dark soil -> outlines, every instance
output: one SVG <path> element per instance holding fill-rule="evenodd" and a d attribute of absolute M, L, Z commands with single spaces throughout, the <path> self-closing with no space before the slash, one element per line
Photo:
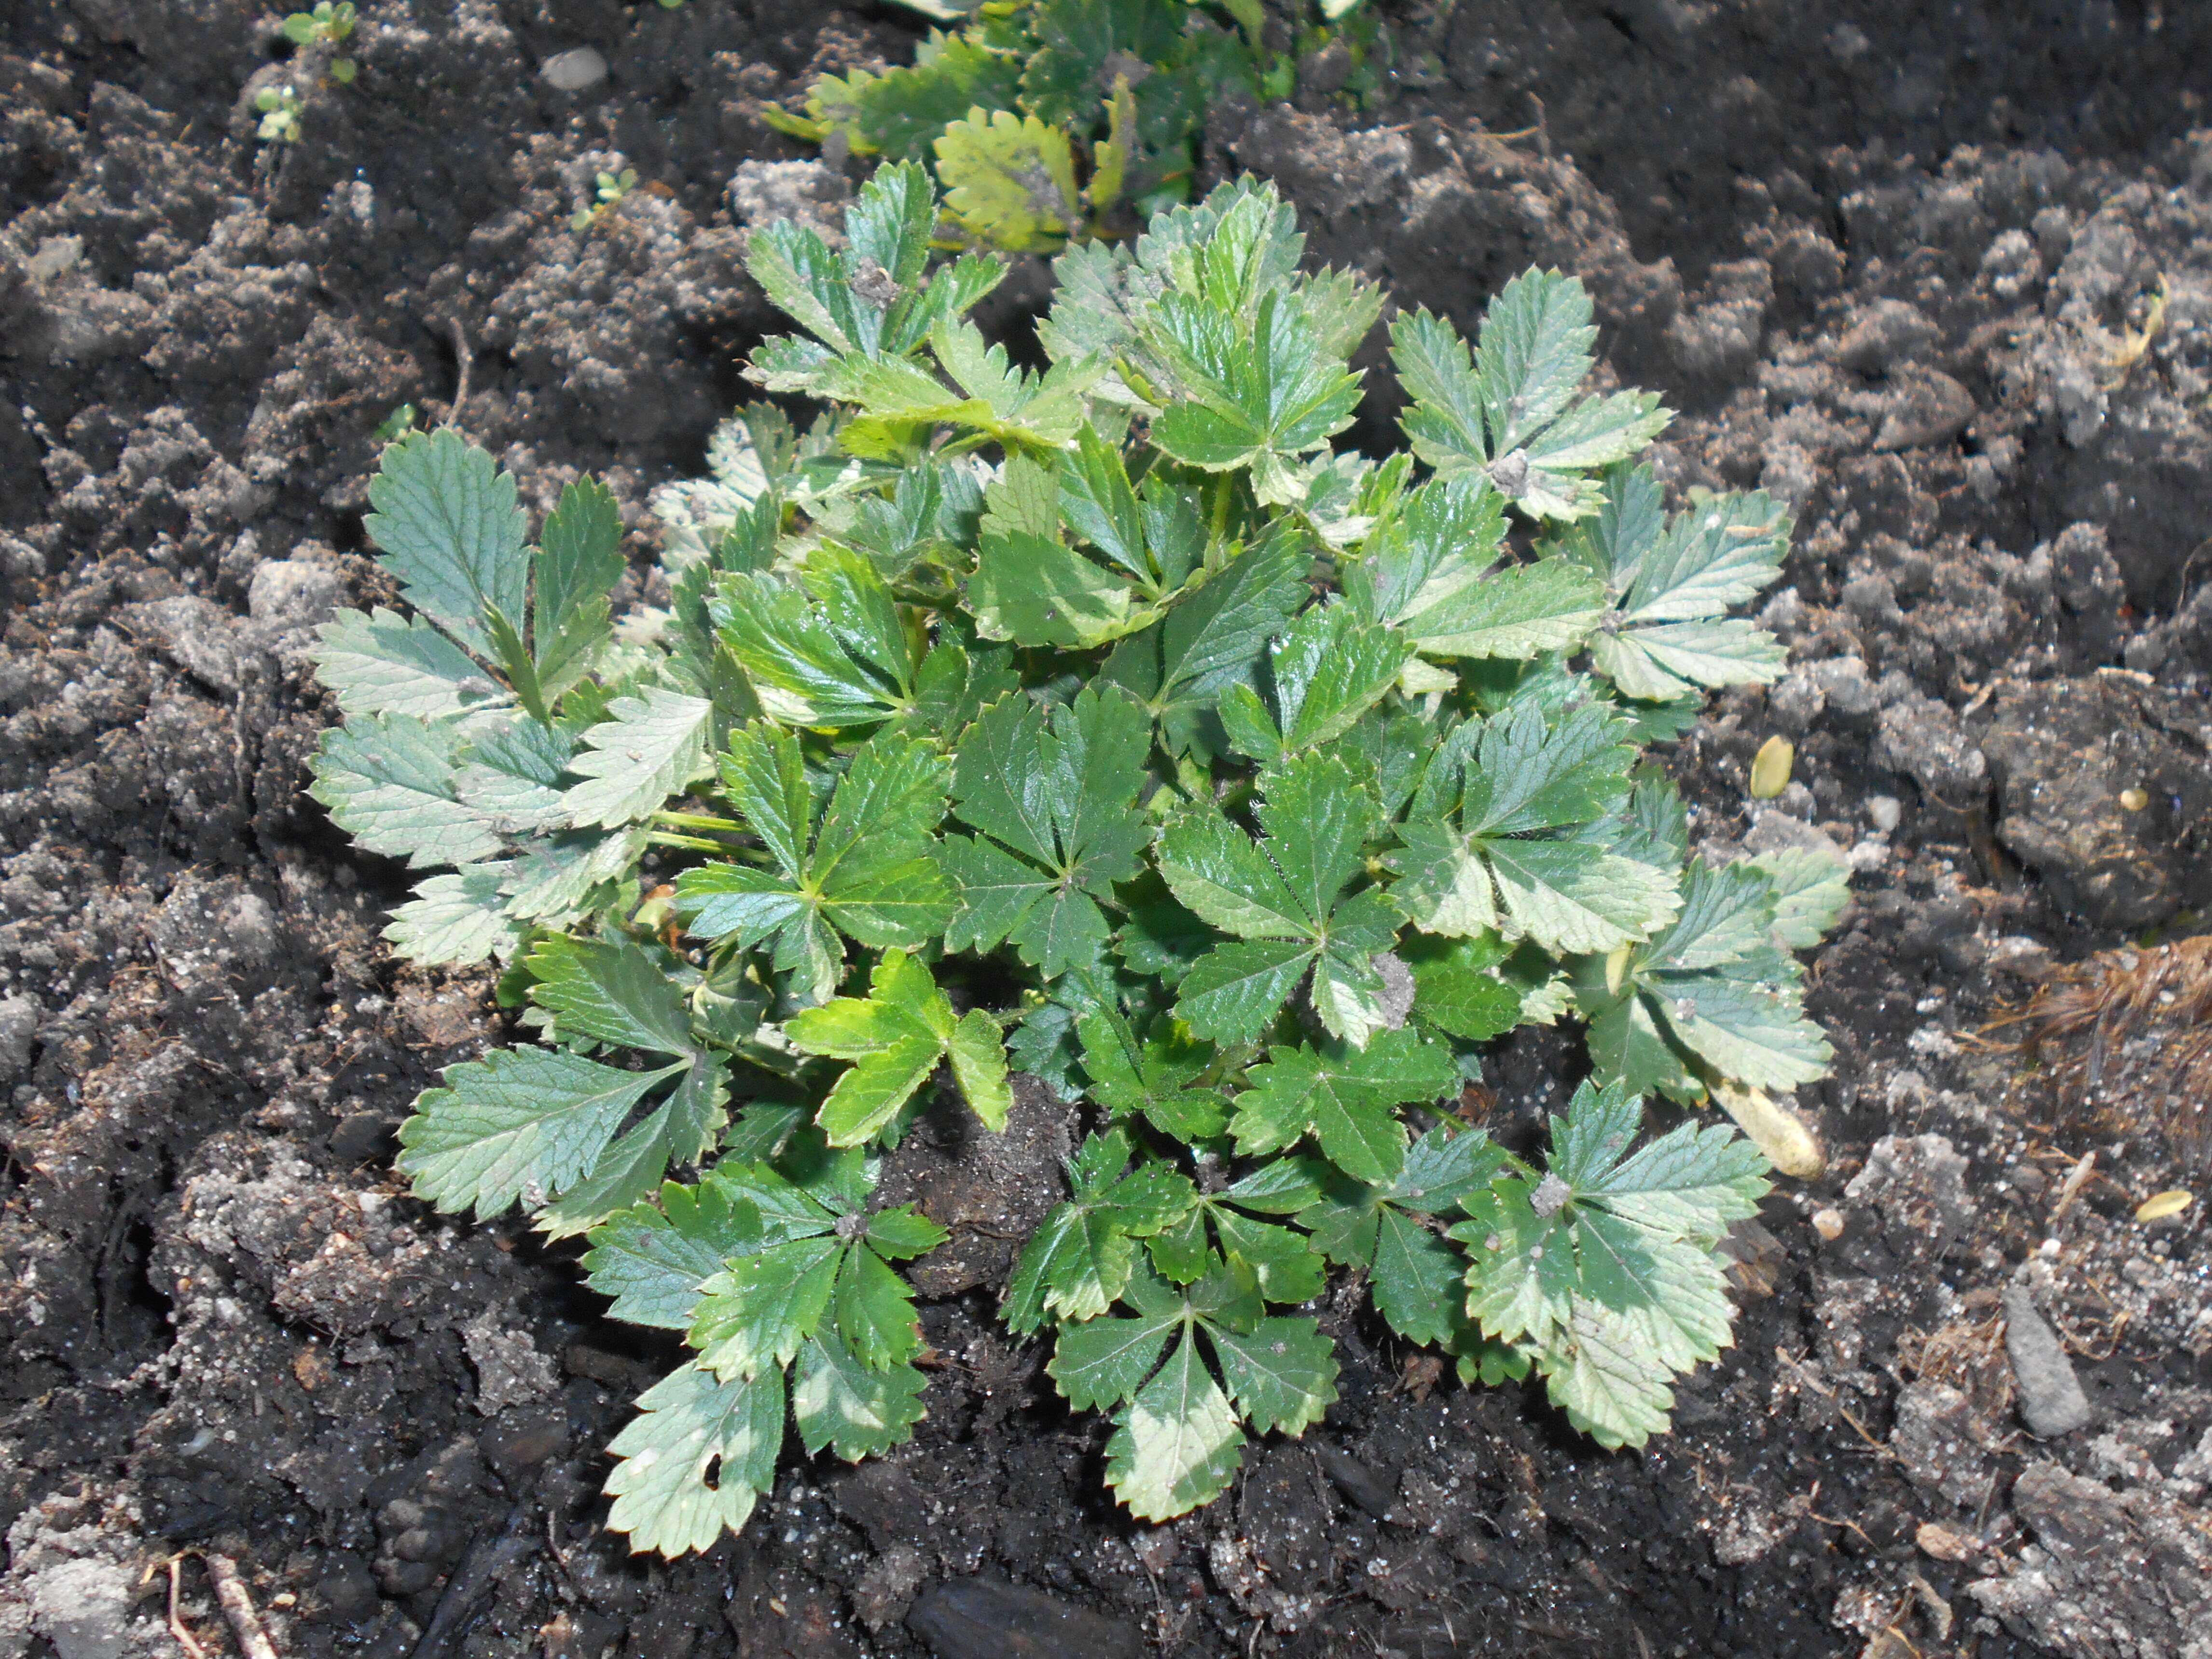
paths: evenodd
<path fill-rule="evenodd" d="M 380 594 L 358 525 L 377 422 L 409 401 L 495 449 L 540 507 L 580 470 L 612 483 L 647 563 L 649 489 L 693 471 L 767 309 L 737 261 L 745 215 L 843 185 L 781 139 L 758 117 L 819 70 L 910 51 L 906 16 L 726 0 L 370 0 L 353 85 L 309 87 L 299 143 L 257 143 L 252 100 L 291 50 L 246 0 L 16 0 L 0 20 L 0 1659 L 174 1654 L 157 1563 L 182 1549 L 234 1558 L 279 1654 L 601 1656 L 1365 1655 L 2158 1656 L 2212 1652 L 2212 1258 L 2198 1203 L 2154 1226 L 2132 1218 L 2142 1197 L 2203 1180 L 2161 1130 L 2164 1103 L 2027 1072 L 1986 1024 L 2049 966 L 2190 922 L 2212 895 L 2212 132 L 2199 133 L 2212 9 L 2168 0 L 1622 0 L 1607 6 L 1513 0 L 1397 15 L 1399 87 L 1379 109 L 1219 110 L 1208 166 L 1271 173 L 1299 204 L 1312 249 L 1462 320 L 1531 261 L 1578 271 L 1597 295 L 1609 373 L 1662 387 L 1682 412 L 1660 455 L 1670 486 L 1766 487 L 1798 513 L 1797 554 L 1763 616 L 1792 647 L 1786 680 L 1720 702 L 1671 757 L 1716 848 L 1824 836 L 1850 854 L 1858 902 L 1812 969 L 1838 1074 L 1796 1101 L 1831 1149 L 1828 1178 L 1783 1189 L 1739 1238 L 1740 1346 L 1683 1388 L 1676 1433 L 1639 1454 L 1601 1455 L 1524 1390 L 1465 1393 L 1358 1316 L 1338 1313 L 1342 1402 L 1306 1438 L 1255 1447 L 1235 1492 L 1170 1528 L 1135 1527 L 1102 1493 L 1103 1425 L 1058 1409 L 1039 1361 L 991 1323 L 1008 1218 L 1032 1215 L 1063 1123 L 1031 1096 L 1024 1140 L 994 1164 L 921 1139 L 899 1178 L 963 1227 L 924 1318 L 941 1364 L 915 1443 L 860 1468 L 796 1457 L 744 1536 L 677 1565 L 632 1562 L 598 1526 L 602 1446 L 668 1353 L 599 1319 L 567 1254 L 427 1213 L 390 1176 L 391 1131 L 437 1068 L 500 1038 L 484 982 L 400 972 L 378 938 L 396 872 L 348 853 L 300 789 L 328 714 L 301 654 L 331 604 Z M 1540 1032 L 1498 1055 L 1492 1112 L 1510 1133 L 1565 1097 L 1571 1052 Z M 1773 732 L 1797 742 L 1796 782 L 1750 811 L 1748 757 Z M 647 181 L 586 235 L 568 226 L 601 168 Z M 588 45 L 611 74 L 575 94 L 538 77 L 544 57 Z M 212 1652 L 226 1640 L 196 1565 L 180 1615 Z"/>

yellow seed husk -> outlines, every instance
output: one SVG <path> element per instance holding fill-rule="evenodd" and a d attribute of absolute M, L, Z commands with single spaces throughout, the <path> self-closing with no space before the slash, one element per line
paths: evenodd
<path fill-rule="evenodd" d="M 1790 783 L 1794 763 L 1794 745 L 1786 738 L 1778 735 L 1769 738 L 1756 753 L 1752 764 L 1750 776 L 1750 793 L 1753 799 L 1766 799 L 1778 796 Z"/>
<path fill-rule="evenodd" d="M 2135 1212 L 2135 1218 L 2140 1223 L 2151 1223 L 2177 1215 L 2193 1203 L 2193 1194 L 2186 1189 L 2171 1189 L 2156 1194 L 2144 1201 Z"/>
<path fill-rule="evenodd" d="M 1807 1182 L 1819 1178 L 1826 1170 L 1825 1154 L 1812 1130 L 1794 1111 L 1777 1103 L 1763 1091 L 1723 1082 L 1713 1085 L 1712 1096 L 1768 1158 L 1780 1174 Z"/>

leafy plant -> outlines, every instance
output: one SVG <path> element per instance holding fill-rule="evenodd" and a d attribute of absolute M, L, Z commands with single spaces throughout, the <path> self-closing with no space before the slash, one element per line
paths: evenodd
<path fill-rule="evenodd" d="M 285 37 L 297 46 L 333 51 L 351 36 L 356 24 L 356 9 L 350 0 L 318 0 L 311 11 L 289 13 L 280 26 Z M 357 65 L 349 58 L 331 55 L 327 64 L 331 77 L 341 83 L 352 83 L 357 74 Z"/>
<path fill-rule="evenodd" d="M 451 1068 L 404 1127 L 401 1169 L 443 1210 L 525 1208 L 544 1234 L 587 1237 L 586 1273 L 621 1318 L 682 1332 L 692 1350 L 616 1442 L 612 1520 L 641 1550 L 705 1547 L 769 1486 L 787 1413 L 808 1448 L 854 1458 L 905 1439 L 923 1412 L 916 1311 L 895 1268 L 943 1237 L 925 1217 L 870 1207 L 879 1161 L 921 1114 L 962 1100 L 991 1133 L 1016 1109 L 1010 1066 L 1093 1110 L 1060 1202 L 1023 1248 L 1001 1304 L 1010 1330 L 1052 1340 L 1051 1373 L 1071 1403 L 1114 1413 L 1107 1477 L 1134 1514 L 1163 1519 L 1221 1492 L 1249 1433 L 1301 1432 L 1334 1398 L 1335 1362 L 1308 1304 L 1334 1267 L 1364 1276 L 1382 1319 L 1487 1382 L 1535 1374 L 1571 1419 L 1607 1445 L 1638 1444 L 1666 1426 L 1671 1376 L 1716 1355 L 1731 1320 L 1714 1246 L 1765 1191 L 1764 1157 L 1727 1127 L 1683 1123 L 1638 1146 L 1645 1093 L 1732 1101 L 1817 1076 L 1827 1051 L 1800 1011 L 1797 962 L 1844 902 L 1839 862 L 1800 853 L 1716 866 L 1689 857 L 1684 808 L 1642 748 L 1686 725 L 1708 687 L 1773 678 L 1772 641 L 1723 614 L 1775 575 L 1789 525 L 1763 497 L 1697 497 L 1674 519 L 1633 458 L 1666 418 L 1645 394 L 1579 397 L 1595 331 L 1577 283 L 1534 271 L 1506 286 L 1471 349 L 1449 323 L 1416 313 L 1395 330 L 1413 450 L 1376 460 L 1335 449 L 1359 386 L 1346 365 L 1382 297 L 1357 276 L 1305 270 L 1289 208 L 1249 180 L 1158 216 L 1135 244 L 1064 252 L 1041 368 L 1019 368 L 964 317 L 1003 269 L 974 252 L 932 266 L 938 198 L 911 162 L 882 170 L 849 211 L 842 248 L 787 223 L 753 237 L 752 274 L 805 331 L 765 342 L 749 373 L 823 410 L 805 431 L 758 403 L 715 433 L 710 477 L 661 493 L 666 606 L 612 620 L 624 531 L 611 495 L 587 479 L 568 485 L 532 549 L 513 482 L 451 430 L 403 434 L 384 452 L 367 527 L 410 611 L 344 612 L 324 629 L 317 665 L 345 718 L 319 752 L 313 794 L 363 847 L 429 872 L 386 935 L 416 962 L 504 963 L 501 993 L 536 1040 Z M 1493 1037 L 1572 1013 L 1589 1024 L 1593 1072 L 1532 1158 L 1462 1123 L 1456 1103 Z"/>
<path fill-rule="evenodd" d="M 624 199 L 638 183 L 638 176 L 634 169 L 625 167 L 619 173 L 600 171 L 596 175 L 592 203 L 572 216 L 571 228 L 579 233 L 587 232 Z"/>
<path fill-rule="evenodd" d="M 1181 0 L 1024 0 L 987 5 L 943 5 L 933 0 L 902 1 L 947 28 L 933 28 L 910 66 L 817 78 L 799 115 L 770 106 L 767 118 L 786 133 L 817 143 L 836 137 L 858 154 L 930 165 L 945 188 L 949 232 L 960 239 L 1012 252 L 1054 252 L 1071 240 L 1137 227 L 1155 212 L 1188 200 L 1208 106 L 1233 93 L 1270 102 L 1288 97 L 1295 82 L 1295 58 L 1264 46 L 1262 11 L 1255 0 L 1223 0 L 1218 7 Z M 1324 0 L 1296 49 L 1310 53 L 1341 39 L 1352 61 L 1343 90 L 1356 100 L 1376 92 L 1384 38 L 1371 15 L 1353 16 L 1360 0 Z"/>
<path fill-rule="evenodd" d="M 301 118 L 305 107 L 305 99 L 296 88 L 289 82 L 263 87 L 255 95 L 255 108 L 261 117 L 257 127 L 257 137 L 263 142 L 298 143 L 301 133 Z"/>

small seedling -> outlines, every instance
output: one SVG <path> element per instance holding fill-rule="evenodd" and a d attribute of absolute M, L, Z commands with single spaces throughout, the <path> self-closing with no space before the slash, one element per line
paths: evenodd
<path fill-rule="evenodd" d="M 335 49 L 353 34 L 357 10 L 351 0 L 319 0 L 312 11 L 290 13 L 283 21 L 281 27 L 285 37 L 301 48 Z M 351 83 L 357 76 L 357 66 L 351 59 L 332 55 L 327 65 L 331 78 L 342 83 Z"/>
<path fill-rule="evenodd" d="M 592 203 L 572 216 L 571 228 L 579 234 L 587 232 L 628 196 L 637 185 L 638 176 L 634 169 L 625 167 L 618 174 L 603 171 L 597 173 Z"/>
<path fill-rule="evenodd" d="M 295 86 L 289 83 L 264 87 L 256 94 L 255 107 L 262 114 L 256 136 L 264 142 L 297 143 L 301 132 L 301 117 L 304 108 L 304 99 Z"/>
<path fill-rule="evenodd" d="M 1112 1413 L 1105 1477 L 1134 1516 L 1164 1521 L 1218 1496 L 1255 1435 L 1302 1433 L 1336 1398 L 1334 1346 L 1306 1307 L 1340 1269 L 1400 1340 L 1440 1349 L 1470 1383 L 1528 1376 L 1602 1445 L 1639 1445 L 1668 1425 L 1672 1377 L 1718 1355 L 1734 1317 L 1715 1246 L 1766 1191 L 1767 1158 L 1725 1124 L 1683 1121 L 1643 1142 L 1644 1096 L 1744 1103 L 1822 1075 L 1831 1051 L 1802 1011 L 1799 962 L 1845 900 L 1841 858 L 1798 851 L 1716 864 L 1690 855 L 1685 805 L 1642 750 L 1690 725 L 1711 688 L 1777 678 L 1782 648 L 1735 611 L 1776 577 L 1790 526 L 1765 495 L 1697 495 L 1673 515 L 1642 453 L 1670 417 L 1649 392 L 1581 396 L 1596 330 L 1577 282 L 1532 270 L 1498 294 L 1475 341 L 1419 310 L 1390 326 L 1408 447 L 1378 460 L 1334 447 L 1360 398 L 1350 364 L 1384 297 L 1355 273 L 1305 270 L 1291 208 L 1249 179 L 1153 218 L 1143 238 L 1065 252 L 1033 372 L 968 319 L 1006 268 L 982 253 L 933 260 L 940 200 L 912 162 L 884 168 L 848 210 L 842 247 L 789 222 L 753 232 L 750 275 L 803 331 L 765 341 L 748 374 L 823 410 L 804 433 L 767 404 L 742 410 L 709 443 L 712 477 L 664 492 L 665 608 L 612 626 L 624 528 L 610 491 L 572 483 L 531 550 L 514 482 L 453 430 L 403 435 L 383 453 L 367 529 L 414 614 L 344 612 L 324 629 L 316 664 L 346 719 L 323 740 L 313 793 L 362 846 L 426 872 L 386 936 L 417 963 L 496 963 L 532 1041 L 451 1067 L 403 1128 L 400 1168 L 425 1200 L 489 1218 L 521 1203 L 543 1234 L 587 1238 L 585 1273 L 619 1318 L 683 1333 L 690 1350 L 613 1443 L 612 1520 L 641 1551 L 706 1548 L 769 1490 L 788 1422 L 806 1449 L 855 1459 L 908 1439 L 926 1403 L 916 1308 L 897 1267 L 945 1237 L 909 1207 L 872 1208 L 881 1160 L 928 1110 L 965 1113 L 978 1139 L 1005 1129 L 1027 1084 L 1090 1103 L 1060 1202 L 1022 1246 L 999 1312 L 1011 1332 L 1051 1344 L 1050 1374 L 1072 1407 Z M 1571 1016 L 1587 1027 L 1592 1073 L 1527 1158 L 1455 1115 L 1493 1038 Z"/>
<path fill-rule="evenodd" d="M 374 428 L 372 435 L 379 444 L 389 443 L 416 428 L 418 410 L 413 403 L 404 403 L 395 408 Z"/>

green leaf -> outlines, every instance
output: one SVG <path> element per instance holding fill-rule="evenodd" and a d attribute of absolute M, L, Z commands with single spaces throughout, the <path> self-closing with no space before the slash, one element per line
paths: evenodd
<path fill-rule="evenodd" d="M 1402 1164 L 1407 1134 L 1392 1109 L 1401 1104 L 1431 1103 L 1450 1089 L 1458 1077 L 1449 1051 L 1403 1030 L 1380 1033 L 1363 1051 L 1336 1043 L 1325 1048 L 1276 1047 L 1247 1077 L 1251 1088 L 1237 1097 L 1231 1127 L 1241 1155 L 1250 1156 L 1279 1151 L 1310 1133 L 1329 1160 L 1354 1178 L 1379 1185 L 1393 1179 Z"/>
<path fill-rule="evenodd" d="M 1003 1127 L 1006 1098 L 1003 1054 L 994 1024 L 987 1033 L 971 1015 L 958 1022 L 927 967 L 899 950 L 885 951 L 873 971 L 869 999 L 839 998 L 794 1015 L 786 1024 L 786 1036 L 800 1052 L 855 1060 L 823 1103 L 817 1119 L 833 1146 L 860 1145 L 881 1132 L 950 1052 L 963 1093 L 988 1126 Z"/>
<path fill-rule="evenodd" d="M 1229 1399 L 1202 1363 L 1194 1338 L 1186 1333 L 1159 1371 L 1119 1413 L 1108 1448 L 1108 1482 L 1136 1518 L 1163 1522 L 1209 1502 L 1224 1490 L 1236 1474 L 1244 1441 Z"/>
<path fill-rule="evenodd" d="M 910 1438 L 915 1426 L 926 1413 L 920 1399 L 926 1380 L 912 1365 L 898 1364 L 883 1371 L 868 1369 L 836 1338 L 825 1334 L 809 1341 L 802 1351 L 792 1395 L 793 1414 L 802 1442 L 811 1455 L 827 1447 L 850 1462 L 882 1452 Z"/>
<path fill-rule="evenodd" d="M 714 1146 L 726 1120 L 727 1091 L 722 1060 L 712 1054 L 697 1054 L 678 1087 L 641 1121 L 624 1132 L 597 1160 L 588 1178 L 576 1183 L 537 1217 L 536 1229 L 554 1239 L 585 1232 L 610 1215 L 635 1205 L 651 1194 L 671 1164 L 695 1162 Z"/>
<path fill-rule="evenodd" d="M 1565 1340 L 1547 1350 L 1539 1358 L 1549 1395 L 1574 1425 L 1609 1449 L 1643 1446 L 1652 1434 L 1668 1431 L 1674 1395 L 1665 1382 L 1666 1373 L 1651 1366 L 1646 1343 L 1639 1340 L 1637 1320 L 1594 1303 L 1577 1302 Z"/>
<path fill-rule="evenodd" d="M 520 947 L 525 935 L 520 924 L 507 915 L 502 890 L 505 868 L 497 865 L 476 865 L 457 872 L 429 877 L 416 885 L 416 896 L 396 907 L 383 935 L 400 957 L 426 964 L 467 965 L 495 957 L 504 961 Z"/>
<path fill-rule="evenodd" d="M 1036 118 L 1008 111 L 971 108 L 963 118 L 949 124 L 933 143 L 939 175 L 946 185 L 945 206 L 963 229 L 989 245 L 1012 252 L 1052 252 L 1082 222 L 1066 133 Z"/>
<path fill-rule="evenodd" d="M 1748 862 L 1765 874 L 1771 883 L 1774 908 L 1773 933 L 1784 947 L 1794 951 L 1814 949 L 1833 927 L 1850 901 L 1850 866 L 1839 853 L 1825 853 L 1810 848 L 1789 848 L 1753 857 Z"/>
<path fill-rule="evenodd" d="M 1342 737 L 1395 683 L 1412 650 L 1406 639 L 1393 631 L 1365 623 L 1351 605 L 1336 605 L 1310 609 L 1269 653 L 1273 709 L 1261 711 L 1257 696 L 1243 686 L 1231 687 L 1255 712 L 1256 720 L 1244 729 L 1259 732 L 1259 741 L 1241 740 L 1243 751 L 1266 762 L 1320 748 Z M 1225 722 L 1231 719 L 1230 698 L 1224 696 L 1221 709 Z"/>
<path fill-rule="evenodd" d="M 640 696 L 617 697 L 609 707 L 610 718 L 584 732 L 585 750 L 572 760 L 569 769 L 584 780 L 565 791 L 564 800 L 574 824 L 617 829 L 659 810 L 667 799 L 708 773 L 705 738 L 714 708 L 710 702 L 647 685 Z"/>
<path fill-rule="evenodd" d="M 686 1340 L 701 1353 L 700 1364 L 722 1378 L 750 1377 L 788 1364 L 827 1318 L 848 1247 L 834 1235 L 796 1239 L 736 1260 L 702 1283 Z"/>
<path fill-rule="evenodd" d="M 555 1013 L 563 1036 L 580 1035 L 605 1042 L 673 1054 L 694 1052 L 690 1015 L 678 990 L 661 966 L 619 934 L 594 940 L 557 935 L 541 940 L 525 963 L 536 981 L 530 990 L 532 1001 Z"/>
<path fill-rule="evenodd" d="M 1167 1311 L 1140 1314 L 1133 1318 L 1100 1317 L 1060 1325 L 1048 1371 L 1070 1405 L 1077 1410 L 1109 1409 L 1133 1398 L 1158 1365 L 1170 1335 L 1183 1324 L 1185 1316 L 1179 1307 Z"/>
<path fill-rule="evenodd" d="M 1520 1024 L 1524 994 L 1493 970 L 1510 951 L 1496 933 L 1485 933 L 1453 939 L 1416 939 L 1401 951 L 1415 982 L 1414 1015 L 1420 1020 L 1466 1042 L 1481 1043 Z"/>
<path fill-rule="evenodd" d="M 388 714 L 435 720 L 502 701 L 504 694 L 473 659 L 423 617 L 407 618 L 379 606 L 369 613 L 343 609 L 318 629 L 319 646 L 310 654 L 320 682 L 333 693 L 348 720 Z"/>
<path fill-rule="evenodd" d="M 866 617 L 889 603 L 889 590 L 860 556 L 848 554 L 840 573 L 854 593 L 845 617 L 834 617 L 828 605 L 778 575 L 727 574 L 720 578 L 710 607 L 722 643 L 746 673 L 765 713 L 784 726 L 841 728 L 876 724 L 900 711 L 905 689 L 903 680 L 880 667 L 879 635 L 872 638 Z M 878 663 L 868 660 L 872 647 L 878 647 Z"/>
<path fill-rule="evenodd" d="M 636 1401 L 641 1413 L 609 1443 L 608 1451 L 620 1460 L 608 1477 L 605 1491 L 614 1498 L 606 1524 L 629 1535 L 633 1550 L 657 1552 L 670 1558 L 710 1548 L 726 1532 L 741 1529 L 759 1497 L 771 1491 L 784 1429 L 785 1393 L 782 1373 L 771 1370 L 750 1381 L 720 1382 L 696 1365 L 685 1364 L 647 1391 Z"/>
<path fill-rule="evenodd" d="M 1152 829 L 1133 811 L 1150 743 L 1149 722 L 1133 700 L 1109 687 L 1086 690 L 1048 714 L 1024 695 L 1003 699 L 986 710 L 962 740 L 952 780 L 957 814 L 991 839 L 948 841 L 946 860 L 963 890 L 963 908 L 945 933 L 949 949 L 986 949 L 1009 940 L 1048 978 L 1098 960 L 1110 930 L 1100 902 L 1113 902 L 1112 883 L 1137 876 Z"/>
<path fill-rule="evenodd" d="M 1162 1164 L 1147 1162 L 1127 1170 L 1132 1143 L 1119 1128 L 1089 1138 L 1067 1165 L 1073 1197 L 1051 1211 L 1024 1248 L 1002 1301 L 1001 1319 L 1016 1335 L 1035 1331 L 1049 1313 L 1068 1322 L 1092 1319 L 1103 1313 L 1128 1285 L 1136 1259 L 1132 1238 L 1152 1236 L 1183 1217 L 1197 1200 L 1189 1180 Z"/>
<path fill-rule="evenodd" d="M 1077 1022 L 1083 1045 L 1083 1064 L 1091 1080 L 1091 1094 L 1115 1118 L 1141 1115 L 1168 1133 L 1187 1142 L 1211 1139 L 1223 1133 L 1228 1121 L 1225 1104 L 1217 1089 L 1188 1087 L 1213 1058 L 1211 1046 L 1180 1041 L 1170 1029 L 1157 1029 L 1150 1038 L 1139 1043 L 1127 1018 L 1109 1007 L 1081 1016 Z"/>
<path fill-rule="evenodd" d="M 844 955 L 838 933 L 872 947 L 920 946 L 944 928 L 953 910 L 953 895 L 939 866 L 933 835 L 945 806 L 945 768 L 933 746 L 895 732 L 881 732 L 860 747 L 818 815 L 797 738 L 764 723 L 736 734 L 721 769 L 726 791 L 748 825 L 762 838 L 779 867 L 775 872 L 736 864 L 707 864 L 682 872 L 677 882 L 677 908 L 691 933 L 750 947 L 773 940 L 775 966 L 793 975 L 794 994 L 808 1003 L 826 1000 L 842 975 Z"/>
<path fill-rule="evenodd" d="M 382 555 L 380 562 L 401 581 L 403 598 L 467 645 L 482 652 L 489 647 L 483 621 L 489 611 L 516 619 L 526 615 L 529 575 L 525 518 L 517 504 L 514 482 L 485 451 L 471 445 L 450 427 L 427 433 L 408 433 L 386 447 L 368 494 L 375 510 L 365 519 L 363 526 Z"/>
<path fill-rule="evenodd" d="M 1332 1340 L 1320 1333 L 1316 1321 L 1305 1316 L 1266 1318 L 1249 1334 L 1210 1323 L 1206 1329 L 1230 1395 L 1246 1419 L 1257 1430 L 1297 1435 L 1321 1418 L 1338 1396 L 1334 1383 L 1338 1372 Z"/>
<path fill-rule="evenodd" d="M 1599 580 L 1565 560 L 1554 559 L 1496 572 L 1442 599 L 1405 620 L 1403 630 L 1422 653 L 1445 657 L 1528 659 L 1547 651 L 1570 650 L 1579 645 L 1605 615 L 1605 594 Z"/>
<path fill-rule="evenodd" d="M 763 1239 L 762 1215 L 738 1184 L 718 1170 L 692 1187 L 672 1182 L 661 1187 L 658 1206 L 647 1202 L 620 1212 L 593 1228 L 583 1261 L 591 1289 L 613 1299 L 607 1316 L 631 1323 L 670 1329 L 689 1329 L 705 1281 L 723 1269 L 726 1261 L 759 1249 Z"/>
<path fill-rule="evenodd" d="M 573 1186 L 591 1170 L 626 1115 L 654 1085 L 684 1069 L 682 1065 L 640 1073 L 622 1071 L 551 1049 L 528 1048 L 495 1051 L 485 1059 L 447 1068 L 445 1087 L 425 1091 L 398 1134 L 403 1148 L 396 1166 L 412 1179 L 415 1194 L 447 1213 L 473 1205 L 479 1219 L 489 1219 L 522 1197 L 533 1207 Z"/>
<path fill-rule="evenodd" d="M 596 652 L 611 635 L 608 594 L 625 571 L 621 552 L 622 523 L 612 492 L 597 480 L 583 477 L 565 486 L 557 507 L 545 520 L 539 554 L 535 562 L 536 585 L 532 617 L 535 667 L 547 697 L 556 697 L 590 668 Z"/>
<path fill-rule="evenodd" d="M 311 765 L 316 780 L 307 793 L 329 810 L 333 822 L 367 850 L 404 860 L 411 868 L 473 862 L 493 855 L 501 846 L 491 816 L 461 801 L 457 792 L 456 732 L 403 714 L 373 716 L 326 731 Z"/>

